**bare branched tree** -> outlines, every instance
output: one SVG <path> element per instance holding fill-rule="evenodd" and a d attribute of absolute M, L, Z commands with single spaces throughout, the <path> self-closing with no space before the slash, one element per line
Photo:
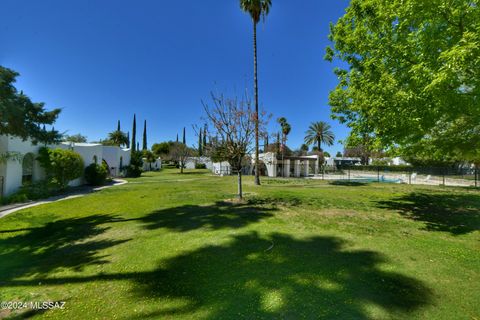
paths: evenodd
<path fill-rule="evenodd" d="M 183 170 L 188 159 L 190 157 L 194 154 L 193 150 L 186 145 L 182 143 L 178 142 L 175 142 L 170 148 L 170 153 L 169 155 L 171 159 L 178 163 L 178 164 L 180 168 L 180 173 L 183 173 Z"/>
<path fill-rule="evenodd" d="M 206 120 L 211 124 L 209 132 L 210 138 L 209 140 L 213 142 L 211 152 L 217 160 L 227 161 L 230 165 L 233 173 L 236 173 L 238 177 L 238 198 L 243 199 L 242 184 L 242 170 L 246 163 L 246 158 L 253 149 L 253 141 L 255 137 L 255 130 L 256 114 L 254 109 L 252 109 L 252 102 L 246 93 L 241 99 L 236 98 L 228 98 L 221 94 L 210 93 L 212 102 L 209 104 L 202 101 L 203 106 L 207 117 Z M 266 121 L 262 121 L 265 118 L 264 113 L 259 119 L 260 128 L 264 128 Z"/>

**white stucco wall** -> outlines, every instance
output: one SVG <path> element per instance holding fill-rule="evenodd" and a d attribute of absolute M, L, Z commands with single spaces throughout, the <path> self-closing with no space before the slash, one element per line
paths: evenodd
<path fill-rule="evenodd" d="M 0 154 L 8 152 L 12 152 L 20 154 L 20 161 L 13 159 L 8 160 L 4 163 L 0 163 L 0 176 L 3 177 L 3 195 L 9 195 L 17 191 L 22 185 L 22 164 L 23 158 L 27 153 L 32 153 L 34 157 L 33 173 L 32 178 L 34 182 L 45 178 L 45 172 L 36 159 L 38 155 L 38 150 L 45 145 L 41 144 L 33 145 L 30 140 L 24 141 L 20 138 L 5 136 L 0 136 Z M 110 167 L 115 167 L 115 176 L 119 174 L 120 158 L 123 157 L 123 165 L 128 165 L 130 162 L 130 150 L 117 147 L 107 147 L 100 144 L 78 143 L 63 143 L 56 145 L 46 146 L 52 149 L 58 148 L 63 149 L 70 149 L 80 154 L 84 162 L 85 167 L 95 162 L 94 157 L 96 157 L 98 165 L 102 163 L 102 159 L 106 156 L 106 160 Z M 69 183 L 70 186 L 77 186 L 84 183 L 84 177 L 74 180 Z"/>

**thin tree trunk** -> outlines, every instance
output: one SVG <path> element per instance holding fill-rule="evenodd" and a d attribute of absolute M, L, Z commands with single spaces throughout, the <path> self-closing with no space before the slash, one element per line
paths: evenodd
<path fill-rule="evenodd" d="M 239 200 L 242 200 L 243 199 L 242 182 L 242 175 L 241 170 L 238 170 L 238 196 Z"/>
<path fill-rule="evenodd" d="M 258 87 L 257 64 L 257 26 L 255 21 L 253 21 L 253 35 L 254 57 L 254 84 L 255 106 L 255 185 L 260 185 L 259 162 L 259 118 L 258 95 Z"/>

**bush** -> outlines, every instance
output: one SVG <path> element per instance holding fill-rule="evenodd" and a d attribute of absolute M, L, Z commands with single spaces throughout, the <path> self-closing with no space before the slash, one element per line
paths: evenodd
<path fill-rule="evenodd" d="M 138 151 L 133 151 L 131 154 L 131 158 L 130 163 L 131 164 L 126 167 L 126 173 L 127 177 L 131 177 L 135 178 L 140 176 L 142 172 L 143 163 L 143 159 L 142 161 L 143 156 L 142 152 Z"/>
<path fill-rule="evenodd" d="M 195 169 L 206 169 L 206 164 L 202 163 L 196 163 L 195 165 Z"/>
<path fill-rule="evenodd" d="M 66 188 L 69 182 L 82 176 L 84 168 L 83 160 L 79 154 L 71 150 L 57 149 L 51 149 L 44 147 L 39 150 L 39 155 L 37 159 L 45 170 L 47 176 L 50 182 L 59 185 L 61 189 Z"/>
<path fill-rule="evenodd" d="M 21 187 L 19 191 L 3 199 L 2 203 L 6 204 L 17 203 L 25 202 L 31 200 L 35 200 L 47 198 L 56 195 L 60 193 L 60 189 L 59 185 L 50 182 L 45 180 L 35 182 L 26 184 Z"/>
<path fill-rule="evenodd" d="M 88 184 L 91 185 L 95 186 L 104 185 L 106 181 L 108 175 L 108 171 L 104 164 L 100 165 L 95 163 L 91 164 L 85 168 L 85 179 Z"/>

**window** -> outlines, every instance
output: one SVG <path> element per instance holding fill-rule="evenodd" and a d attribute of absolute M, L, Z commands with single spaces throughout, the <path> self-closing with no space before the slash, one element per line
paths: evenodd
<path fill-rule="evenodd" d="M 28 153 L 23 157 L 22 166 L 22 183 L 25 184 L 31 183 L 33 179 L 34 163 L 35 159 L 33 153 Z"/>

